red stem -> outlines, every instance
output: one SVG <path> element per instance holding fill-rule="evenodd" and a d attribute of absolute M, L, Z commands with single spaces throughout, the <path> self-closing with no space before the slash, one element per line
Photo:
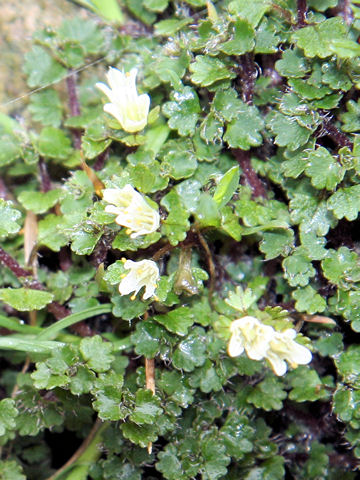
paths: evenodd
<path fill-rule="evenodd" d="M 52 190 L 52 186 L 50 177 L 48 173 L 47 166 L 43 158 L 41 156 L 38 163 L 38 164 L 41 183 L 41 191 L 45 193 L 51 190 Z"/>
<path fill-rule="evenodd" d="M 0 247 L 0 262 L 14 273 L 17 278 L 24 277 L 31 277 L 33 273 L 21 267 L 17 261 L 9 254 Z M 69 309 L 54 301 L 49 304 L 47 308 L 58 320 L 67 316 L 71 313 Z M 27 284 L 27 286 L 33 289 L 40 290 L 45 290 L 45 287 L 39 282 L 35 279 L 31 278 Z"/>
<path fill-rule="evenodd" d="M 80 105 L 78 99 L 76 83 L 76 73 L 70 70 L 66 80 L 67 89 L 68 91 L 69 105 L 71 116 L 78 116 L 81 114 Z M 81 148 L 81 131 L 78 129 L 72 129 L 74 144 L 75 149 L 80 150 Z"/>
<path fill-rule="evenodd" d="M 243 183 L 245 179 L 245 183 L 249 184 L 252 189 L 253 197 L 260 197 L 267 198 L 266 190 L 263 184 L 251 166 L 251 162 L 250 151 L 245 151 L 238 149 L 233 149 L 232 152 L 234 156 L 238 162 L 242 170 L 243 173 L 242 180 Z"/>
<path fill-rule="evenodd" d="M 297 23 L 296 27 L 298 28 L 302 28 L 306 26 L 307 24 L 306 20 L 307 14 L 307 4 L 306 0 L 297 0 Z"/>

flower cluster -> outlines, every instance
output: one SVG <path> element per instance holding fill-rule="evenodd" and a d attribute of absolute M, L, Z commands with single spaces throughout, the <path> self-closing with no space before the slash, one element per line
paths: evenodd
<path fill-rule="evenodd" d="M 107 76 L 109 86 L 103 83 L 97 83 L 96 87 L 102 91 L 108 98 L 111 102 L 104 105 L 104 111 L 110 114 L 117 119 L 123 129 L 130 133 L 140 132 L 146 126 L 150 103 L 150 97 L 146 94 L 138 95 L 136 87 L 136 81 L 137 69 L 133 68 L 130 72 L 124 73 L 115 68 L 110 67 Z"/>
<path fill-rule="evenodd" d="M 133 238 L 154 232 L 159 228 L 160 222 L 160 217 L 158 211 L 151 207 L 140 193 L 135 190 L 129 183 L 121 189 L 103 189 L 103 199 L 110 204 L 105 207 L 105 211 L 117 215 L 115 219 L 116 223 L 127 228 L 126 232 Z"/>
<path fill-rule="evenodd" d="M 288 329 L 282 332 L 278 332 L 272 327 L 264 324 L 254 317 L 246 316 L 232 322 L 230 330 L 232 334 L 228 345 L 228 354 L 233 357 L 238 356 L 245 351 L 249 359 L 258 360 L 266 359 L 270 364 L 275 374 L 281 376 L 285 374 L 287 370 L 286 360 L 294 369 L 299 365 L 308 364 L 312 358 L 310 350 L 294 341 L 296 334 L 295 329 Z"/>
<path fill-rule="evenodd" d="M 128 273 L 123 275 L 119 287 L 119 293 L 122 295 L 127 295 L 132 292 L 134 292 L 131 298 L 133 301 L 142 287 L 145 287 L 145 291 L 142 299 L 145 300 L 153 296 L 157 287 L 157 283 L 159 279 L 159 270 L 155 262 L 151 260 L 144 260 L 135 262 L 130 260 L 123 259 L 125 269 L 130 271 Z"/>

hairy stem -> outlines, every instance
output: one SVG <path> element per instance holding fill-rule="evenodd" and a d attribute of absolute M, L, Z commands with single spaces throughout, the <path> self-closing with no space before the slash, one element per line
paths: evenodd
<path fill-rule="evenodd" d="M 1 177 L 0 178 L 0 198 L 4 199 L 5 200 L 9 200 L 10 198 L 8 190 L 5 184 L 5 183 Z"/>
<path fill-rule="evenodd" d="M 52 186 L 50 177 L 48 173 L 47 166 L 43 158 L 41 156 L 38 163 L 41 185 L 41 191 L 45 193 L 51 190 Z"/>
<path fill-rule="evenodd" d="M 247 53 L 237 58 L 239 61 L 239 67 L 240 73 L 238 77 L 238 81 L 240 85 L 241 89 L 241 93 L 242 99 L 245 103 L 249 104 L 253 104 L 253 99 L 255 83 L 257 72 L 256 67 L 254 61 L 253 54 Z"/>
<path fill-rule="evenodd" d="M 78 100 L 76 84 L 76 73 L 70 70 L 66 80 L 67 89 L 68 93 L 68 97 L 70 112 L 71 116 L 78 116 L 81 114 L 80 105 Z M 73 129 L 72 132 L 74 143 L 75 149 L 80 150 L 81 148 L 81 131 L 78 129 Z"/>
<path fill-rule="evenodd" d="M 242 182 L 248 184 L 252 189 L 253 197 L 260 197 L 267 198 L 266 190 L 263 184 L 252 167 L 251 162 L 250 151 L 245 151 L 238 149 L 233 149 L 232 152 L 242 170 Z"/>
<path fill-rule="evenodd" d="M 96 171 L 101 171 L 104 166 L 109 156 L 110 151 L 109 148 L 107 148 L 100 154 L 98 156 L 94 164 L 93 165 L 93 169 Z"/>
<path fill-rule="evenodd" d="M 302 28 L 306 26 L 307 24 L 306 20 L 307 12 L 307 1 L 305 0 L 297 0 L 297 23 L 296 27 L 298 28 Z"/>
<path fill-rule="evenodd" d="M 349 138 L 334 125 L 329 118 L 326 117 L 326 111 L 320 111 L 320 113 L 324 115 L 322 125 L 322 131 L 336 143 L 339 147 L 339 148 L 343 147 L 347 147 L 353 150 L 353 144 Z"/>

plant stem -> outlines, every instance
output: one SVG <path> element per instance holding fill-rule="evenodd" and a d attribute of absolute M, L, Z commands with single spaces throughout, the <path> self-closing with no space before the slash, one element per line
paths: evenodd
<path fill-rule="evenodd" d="M 243 173 L 242 177 L 245 181 L 252 189 L 253 197 L 260 197 L 267 198 L 266 190 L 264 186 L 254 170 L 251 165 L 250 151 L 245 151 L 238 149 L 233 149 L 232 152 L 234 156 L 238 162 L 241 168 Z"/>
<path fill-rule="evenodd" d="M 69 103 L 70 112 L 71 116 L 78 116 L 81 114 L 80 105 L 78 100 L 76 84 L 76 73 L 69 69 L 69 74 L 66 79 L 66 83 L 67 87 Z M 80 150 L 81 148 L 81 131 L 78 129 L 73 129 L 72 131 L 75 149 Z"/>
<path fill-rule="evenodd" d="M 98 171 L 102 170 L 103 166 L 104 168 L 105 163 L 109 156 L 110 151 L 109 148 L 107 148 L 100 154 L 98 156 L 94 164 L 93 165 L 93 170 Z"/>
<path fill-rule="evenodd" d="M 8 200 L 9 198 L 9 194 L 6 186 L 2 178 L 0 176 L 0 198 L 5 199 L 3 200 Z"/>
<path fill-rule="evenodd" d="M 101 451 L 98 446 L 102 440 L 102 436 L 104 432 L 109 425 L 109 423 L 104 423 L 98 418 L 97 418 L 87 438 L 86 438 L 78 449 L 66 463 L 50 477 L 46 480 L 56 480 L 71 467 L 75 465 L 75 463 L 79 463 L 79 467 L 87 467 L 87 471 L 91 464 L 96 462 L 96 460 L 101 456 Z M 69 479 L 70 475 L 66 478 Z M 83 477 L 87 479 L 87 476 Z"/>
<path fill-rule="evenodd" d="M 247 53 L 239 57 L 238 56 L 240 72 L 238 79 L 241 89 L 241 93 L 242 99 L 245 103 L 249 104 L 253 104 L 253 99 L 255 83 L 257 72 L 256 67 L 254 61 L 253 54 Z"/>
<path fill-rule="evenodd" d="M 14 273 L 17 278 L 26 277 L 32 277 L 32 272 L 28 271 L 21 267 L 17 261 L 9 254 L 0 247 L 0 263 L 7 267 Z M 62 305 L 55 301 L 54 301 L 47 305 L 47 308 L 58 320 L 67 316 L 72 312 Z M 26 284 L 30 288 L 38 290 L 45 290 L 45 287 L 39 282 L 35 279 L 31 278 Z"/>
<path fill-rule="evenodd" d="M 45 193 L 46 192 L 50 191 L 52 188 L 51 180 L 49 175 L 48 173 L 47 166 L 43 158 L 41 156 L 38 163 L 40 177 L 41 181 L 41 191 Z"/>
<path fill-rule="evenodd" d="M 298 28 L 302 28 L 306 26 L 307 24 L 306 20 L 307 12 L 307 1 L 305 0 L 297 0 L 297 23 L 296 27 Z"/>
<path fill-rule="evenodd" d="M 327 112 L 323 110 L 320 110 L 319 113 L 324 115 L 322 123 L 322 128 L 323 132 L 333 140 L 339 147 L 339 148 L 343 147 L 347 147 L 352 150 L 353 148 L 353 144 L 349 138 L 334 125 L 329 118 L 326 118 Z"/>

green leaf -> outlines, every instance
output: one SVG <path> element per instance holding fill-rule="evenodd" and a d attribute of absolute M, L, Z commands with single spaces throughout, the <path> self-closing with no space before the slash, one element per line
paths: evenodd
<path fill-rule="evenodd" d="M 360 131 L 360 101 L 356 102 L 353 100 L 351 100 L 346 103 L 347 108 L 347 112 L 340 114 L 340 118 L 344 123 L 341 128 L 344 132 L 355 132 Z"/>
<path fill-rule="evenodd" d="M 163 159 L 161 165 L 161 174 L 164 176 L 169 176 L 174 179 L 177 180 L 190 177 L 195 171 L 197 167 L 197 160 L 191 148 L 190 143 L 186 142 L 183 144 L 178 141 L 168 141 L 161 152 Z"/>
<path fill-rule="evenodd" d="M 57 333 L 64 329 L 81 321 L 90 318 L 94 316 L 105 314 L 111 312 L 111 304 L 102 304 L 87 309 L 80 312 L 74 313 L 54 323 L 48 327 L 43 329 L 41 333 L 38 335 L 37 339 L 42 340 L 50 339 L 56 337 Z"/>
<path fill-rule="evenodd" d="M 291 217 L 295 224 L 300 224 L 300 232 L 306 234 L 312 233 L 321 236 L 326 235 L 330 228 L 336 224 L 336 220 L 328 209 L 327 210 L 326 202 L 320 200 L 314 195 L 295 193 L 294 198 L 290 201 Z"/>
<path fill-rule="evenodd" d="M 225 53 L 229 55 L 242 55 L 247 52 L 251 51 L 254 47 L 255 43 L 255 33 L 253 28 L 247 21 L 242 19 L 238 19 L 234 24 L 232 28 L 231 35 L 231 39 L 221 45 L 220 50 Z"/>
<path fill-rule="evenodd" d="M 334 404 L 334 411 L 339 417 L 343 422 L 347 422 L 351 420 L 354 414 L 354 411 L 358 410 L 360 403 L 360 391 L 343 386 L 338 388 L 334 395 L 333 406 Z"/>
<path fill-rule="evenodd" d="M 60 228 L 63 223 L 63 218 L 54 214 L 49 214 L 43 219 L 39 221 L 38 226 L 38 241 L 39 245 L 43 245 L 49 248 L 54 251 L 59 251 L 61 247 L 67 244 L 68 242 L 67 238 L 60 232 Z"/>
<path fill-rule="evenodd" d="M 271 54 L 277 52 L 277 47 L 280 42 L 280 36 L 276 35 L 277 31 L 277 27 L 265 17 L 261 22 L 255 33 L 256 36 L 255 41 L 255 54 Z"/>
<path fill-rule="evenodd" d="M 138 355 L 142 355 L 147 358 L 151 358 L 155 357 L 158 353 L 160 348 L 160 340 L 162 336 L 162 329 L 157 323 L 152 320 L 149 320 L 136 323 L 136 331 L 131 335 L 131 339 L 135 346 L 135 351 Z"/>
<path fill-rule="evenodd" d="M 238 103 L 237 113 L 237 117 L 228 124 L 224 137 L 224 141 L 228 143 L 230 147 L 237 148 L 244 150 L 249 150 L 251 146 L 257 146 L 261 144 L 262 140 L 262 136 L 260 130 L 264 127 L 264 123 L 256 107 L 242 103 Z"/>
<path fill-rule="evenodd" d="M 153 318 L 159 323 L 164 326 L 167 330 L 180 336 L 184 336 L 188 333 L 188 329 L 192 326 L 195 321 L 195 319 L 190 308 L 186 307 L 180 307 L 162 315 L 155 315 Z"/>
<path fill-rule="evenodd" d="M 321 356 L 332 356 L 337 355 L 344 351 L 344 347 L 342 339 L 342 334 L 338 332 L 334 332 L 320 338 L 315 342 L 315 346 L 317 350 Z"/>
<path fill-rule="evenodd" d="M 81 395 L 85 393 L 89 393 L 93 386 L 96 377 L 94 372 L 85 367 L 80 365 L 77 369 L 77 373 L 70 378 L 70 390 L 73 395 Z"/>
<path fill-rule="evenodd" d="M 282 402 L 287 396 L 286 390 L 284 391 L 282 382 L 277 378 L 273 376 L 268 376 L 263 381 L 259 383 L 253 388 L 251 392 L 247 397 L 247 401 L 257 407 L 267 411 L 276 410 L 280 410 L 283 404 Z"/>
<path fill-rule="evenodd" d="M 124 22 L 124 16 L 120 7 L 116 0 L 76 0 L 80 3 L 93 11 L 107 20 L 115 23 L 121 26 Z"/>
<path fill-rule="evenodd" d="M 41 123 L 42 125 L 47 126 L 59 127 L 61 123 L 63 110 L 62 104 L 59 95 L 55 90 L 50 89 L 31 95 L 30 100 L 29 110 L 31 113 L 34 120 Z"/>
<path fill-rule="evenodd" d="M 29 354 L 32 353 L 44 353 L 48 354 L 64 346 L 64 344 L 60 342 L 50 341 L 39 341 L 32 338 L 28 340 L 19 337 L 15 335 L 8 335 L 0 338 L 0 348 L 7 350 L 15 350 L 25 352 Z"/>
<path fill-rule="evenodd" d="M 267 11 L 270 7 L 271 3 L 269 0 L 253 0 L 251 3 L 246 0 L 237 0 L 230 2 L 229 6 L 228 6 L 230 13 L 234 14 L 242 18 L 247 20 L 253 27 L 256 27 Z"/>
<path fill-rule="evenodd" d="M 320 147 L 316 150 L 310 151 L 308 155 L 308 162 L 305 171 L 307 175 L 311 178 L 311 182 L 313 186 L 320 189 L 325 188 L 332 191 L 343 178 L 345 173 L 345 169 L 338 162 L 324 147 Z"/>
<path fill-rule="evenodd" d="M 301 48 L 304 49 L 306 56 L 311 58 L 317 56 L 321 58 L 325 58 L 332 55 L 334 53 L 331 45 L 334 40 L 344 40 L 347 33 L 347 29 L 342 18 L 338 17 L 332 17 L 314 26 L 310 26 L 297 30 L 292 36 L 293 41 Z M 328 42 L 330 38 L 332 42 Z"/>
<path fill-rule="evenodd" d="M 53 374 L 51 369 L 43 362 L 36 365 L 36 369 L 31 375 L 31 377 L 34 381 L 34 386 L 38 389 L 48 389 L 50 390 L 58 387 L 62 387 L 66 386 L 69 382 L 69 377 L 64 374 L 59 375 L 57 374 Z"/>
<path fill-rule="evenodd" d="M 26 311 L 39 310 L 43 308 L 53 300 L 53 294 L 48 292 L 43 291 L 24 288 L 4 288 L 0 290 L 0 298 L 3 302 L 20 311 Z"/>
<path fill-rule="evenodd" d="M 125 4 L 130 11 L 135 17 L 139 19 L 146 25 L 151 25 L 156 19 L 156 14 L 146 9 L 144 9 L 143 2 L 142 0 L 126 0 Z"/>
<path fill-rule="evenodd" d="M 189 211 L 184 206 L 181 198 L 178 192 L 174 189 L 173 189 L 163 197 L 160 203 L 170 213 L 162 223 L 162 227 L 161 229 L 162 233 L 168 237 L 169 241 L 172 245 L 176 245 L 186 237 L 186 233 L 190 226 L 189 219 Z"/>
<path fill-rule="evenodd" d="M 329 197 L 327 204 L 328 208 L 333 211 L 336 218 L 340 219 L 344 217 L 350 221 L 354 221 L 358 216 L 360 209 L 360 185 L 353 185 L 355 186 L 346 187 L 338 189 L 334 194 Z"/>
<path fill-rule="evenodd" d="M 348 282 L 359 281 L 360 269 L 360 265 L 359 258 L 356 252 L 350 250 L 346 247 L 341 247 L 337 250 L 329 249 L 328 252 L 327 258 L 323 259 L 321 263 L 324 275 L 330 282 L 344 287 Z"/>
<path fill-rule="evenodd" d="M 131 442 L 143 448 L 147 447 L 150 442 L 155 442 L 158 437 L 157 432 L 156 425 L 146 425 L 148 424 L 141 425 L 137 425 L 130 422 L 125 422 L 120 427 L 122 432 L 125 438 L 127 438 Z"/>
<path fill-rule="evenodd" d="M 69 232 L 69 238 L 71 242 L 71 250 L 79 255 L 90 255 L 93 251 L 96 245 L 100 239 L 102 235 L 103 231 L 96 231 L 94 226 L 86 224 L 78 224 L 75 229 Z"/>
<path fill-rule="evenodd" d="M 18 158 L 19 158 L 22 153 L 21 145 L 20 140 L 15 135 L 6 133 L 0 135 L 0 166 L 4 166 L 9 164 Z"/>
<path fill-rule="evenodd" d="M 156 464 L 156 469 L 160 472 L 169 480 L 185 480 L 186 476 L 184 474 L 182 465 L 178 458 L 177 451 L 174 452 L 175 449 L 172 444 L 168 444 L 163 451 L 159 452 L 158 457 L 159 460 Z"/>
<path fill-rule="evenodd" d="M 204 463 L 203 467 L 204 475 L 202 475 L 204 480 L 216 480 L 226 475 L 227 471 L 226 467 L 231 461 L 230 457 L 225 453 L 225 446 L 220 444 L 218 438 L 214 437 L 213 438 L 204 438 L 201 445 L 201 451 Z"/>
<path fill-rule="evenodd" d="M 267 117 L 267 124 L 268 126 L 275 136 L 275 143 L 280 146 L 285 146 L 292 150 L 296 150 L 307 142 L 311 134 L 311 130 L 300 125 L 295 117 L 286 116 L 278 112 L 273 111 Z"/>
<path fill-rule="evenodd" d="M 50 84 L 55 83 L 65 78 L 67 71 L 62 65 L 52 58 L 50 54 L 45 51 L 42 47 L 35 45 L 29 53 L 25 54 L 25 63 L 23 68 L 28 77 L 27 81 L 30 88 L 42 86 L 47 86 Z"/>
<path fill-rule="evenodd" d="M 111 353 L 113 348 L 112 344 L 104 341 L 102 339 L 99 335 L 94 335 L 96 336 L 83 338 L 80 343 L 80 351 L 89 368 L 90 368 L 96 372 L 104 372 L 109 369 L 114 357 Z"/>
<path fill-rule="evenodd" d="M 82 143 L 81 143 L 84 154 L 86 159 L 92 159 L 96 157 L 106 150 L 110 145 L 112 142 L 111 138 L 106 140 L 100 141 L 94 141 L 85 134 L 85 135 L 82 136 Z"/>
<path fill-rule="evenodd" d="M 17 233 L 20 229 L 20 225 L 16 222 L 21 218 L 21 213 L 13 207 L 13 203 L 9 201 L 5 201 L 4 199 L 0 198 L 0 238 L 4 238 L 8 236 Z"/>
<path fill-rule="evenodd" d="M 207 86 L 211 85 L 217 81 L 224 79 L 230 79 L 235 77 L 235 74 L 222 62 L 218 59 L 207 56 L 199 55 L 195 57 L 195 62 L 190 65 L 190 72 L 192 72 L 191 80 L 195 84 L 203 86 Z"/>
<path fill-rule="evenodd" d="M 264 253 L 266 260 L 270 260 L 279 256 L 287 256 L 293 248 L 294 242 L 294 233 L 292 229 L 279 229 L 274 231 L 264 232 L 263 239 L 260 243 L 259 247 L 260 251 Z"/>
<path fill-rule="evenodd" d="M 139 317 L 145 313 L 149 306 L 151 300 L 143 301 L 137 298 L 135 300 L 131 300 L 129 296 L 121 296 L 117 293 L 111 297 L 111 299 L 113 306 L 112 312 L 114 316 L 122 318 L 124 320 L 131 320 Z"/>
<path fill-rule="evenodd" d="M 19 202 L 23 205 L 25 209 L 30 210 L 37 214 L 41 214 L 47 211 L 52 207 L 60 200 L 63 195 L 62 189 L 54 189 L 47 192 L 39 192 L 28 190 L 23 190 L 18 198 Z"/>
<path fill-rule="evenodd" d="M 196 370 L 195 371 L 190 378 L 189 382 L 191 386 L 196 387 L 200 387 L 200 390 L 205 393 L 208 393 L 212 391 L 216 392 L 222 389 L 224 379 L 214 367 L 211 361 L 207 360 L 204 365 Z"/>
<path fill-rule="evenodd" d="M 190 87 L 184 87 L 182 91 L 176 91 L 171 93 L 170 97 L 172 101 L 164 104 L 162 108 L 163 112 L 169 119 L 168 125 L 172 129 L 177 130 L 180 135 L 183 136 L 193 135 L 195 131 L 195 127 L 201 111 L 198 96 L 195 90 Z"/>
<path fill-rule="evenodd" d="M 183 29 L 187 24 L 192 23 L 190 18 L 179 19 L 171 18 L 173 19 L 164 20 L 157 22 L 154 27 L 155 27 L 154 31 L 156 36 L 161 36 L 168 37 L 174 35 L 178 31 Z"/>
<path fill-rule="evenodd" d="M 94 409 L 99 413 L 99 417 L 104 420 L 116 421 L 124 418 L 128 412 L 126 410 L 122 405 L 122 396 L 123 376 L 112 372 L 109 374 L 100 374 L 98 379 L 92 392 L 94 394 L 95 400 L 93 404 Z"/>
<path fill-rule="evenodd" d="M 297 78 L 293 78 L 288 81 L 289 85 L 300 98 L 304 98 L 308 100 L 320 99 L 333 92 L 331 90 L 327 85 L 322 85 L 317 82 L 314 84 L 310 83 L 310 79 L 306 80 L 301 79 Z"/>
<path fill-rule="evenodd" d="M 278 60 L 275 64 L 275 68 L 279 74 L 285 77 L 302 78 L 305 74 L 309 72 L 310 68 L 307 61 L 304 57 L 299 49 L 288 49 L 283 52 L 281 60 Z"/>
<path fill-rule="evenodd" d="M 193 371 L 197 367 L 203 365 L 206 359 L 205 350 L 206 352 L 205 333 L 202 328 L 196 327 L 192 331 L 187 337 L 178 344 L 173 354 L 172 359 L 174 367 L 180 370 L 183 370 L 187 372 Z"/>
<path fill-rule="evenodd" d="M 194 212 L 196 219 L 197 224 L 199 228 L 211 227 L 211 226 L 215 227 L 220 225 L 220 215 L 218 205 L 210 194 L 204 192 L 200 194 L 199 201 Z"/>
<path fill-rule="evenodd" d="M 78 17 L 77 17 L 64 21 L 58 30 L 59 39 L 65 43 L 69 42 L 71 45 L 78 44 L 86 55 L 96 54 L 101 51 L 104 43 L 104 38 L 102 33 L 94 21 Z M 109 3 L 109 0 L 99 2 L 99 0 L 92 0 L 92 2 L 99 5 Z"/>
<path fill-rule="evenodd" d="M 14 460 L 4 460 L 0 462 L 0 478 L 3 480 L 26 480 L 27 477 L 22 473 L 22 467 Z"/>
<path fill-rule="evenodd" d="M 244 415 L 239 416 L 238 412 L 230 412 L 226 419 L 225 423 L 220 430 L 221 436 L 224 440 L 224 444 L 226 447 L 226 451 L 236 460 L 240 460 L 248 453 L 252 452 L 254 448 L 254 441 L 255 429 L 248 418 Z"/>
<path fill-rule="evenodd" d="M 14 430 L 16 426 L 15 418 L 18 414 L 18 410 L 15 406 L 15 401 L 10 398 L 5 398 L 0 401 L 0 436 L 3 436 L 7 430 Z"/>
<path fill-rule="evenodd" d="M 343 38 L 342 39 L 332 39 L 330 43 L 330 48 L 339 58 L 346 59 L 350 59 L 356 57 L 360 55 L 360 45 L 352 40 Z"/>
<path fill-rule="evenodd" d="M 324 311 L 326 307 L 326 302 L 323 297 L 317 293 L 315 289 L 309 285 L 307 287 L 295 290 L 292 294 L 293 298 L 296 300 L 295 307 L 298 311 L 302 312 L 306 312 L 310 314 L 320 313 Z"/>
<path fill-rule="evenodd" d="M 71 145 L 71 141 L 65 134 L 62 130 L 52 127 L 45 127 L 41 132 L 39 137 L 38 144 L 39 153 L 46 157 L 64 159 L 68 158 L 72 150 Z"/>
<path fill-rule="evenodd" d="M 157 418 L 162 413 L 162 409 L 160 406 L 160 402 L 159 398 L 154 395 L 150 390 L 139 389 L 136 393 L 136 403 L 135 408 L 133 412 L 130 416 L 129 419 L 138 425 L 147 424 L 151 424 L 155 423 Z"/>
<path fill-rule="evenodd" d="M 282 264 L 284 271 L 284 277 L 288 282 L 290 286 L 305 286 L 309 283 L 309 279 L 315 276 L 316 272 L 312 265 L 311 261 L 307 255 L 298 247 L 292 255 L 284 259 Z"/>
<path fill-rule="evenodd" d="M 147 9 L 153 11 L 158 12 L 162 12 L 167 8 L 168 4 L 168 0 L 144 0 L 144 4 Z"/>
<path fill-rule="evenodd" d="M 244 291 L 241 286 L 237 286 L 235 292 L 229 292 L 228 296 L 225 300 L 226 303 L 234 309 L 244 314 L 248 311 L 248 310 L 258 299 L 257 295 L 253 292 L 251 288 L 246 288 Z"/>
<path fill-rule="evenodd" d="M 343 381 L 347 384 L 356 386 L 356 388 L 359 388 L 360 370 L 360 349 L 358 345 L 351 345 L 347 350 L 343 352 L 339 357 L 335 359 L 335 363 L 339 373 L 343 377 Z"/>
<path fill-rule="evenodd" d="M 325 385 L 320 378 L 317 372 L 314 370 L 304 366 L 300 366 L 293 371 L 289 373 L 287 377 L 290 382 L 292 389 L 289 394 L 289 399 L 297 402 L 314 401 L 322 399 L 327 399 L 330 395 L 329 391 L 326 387 L 331 385 Z"/>

